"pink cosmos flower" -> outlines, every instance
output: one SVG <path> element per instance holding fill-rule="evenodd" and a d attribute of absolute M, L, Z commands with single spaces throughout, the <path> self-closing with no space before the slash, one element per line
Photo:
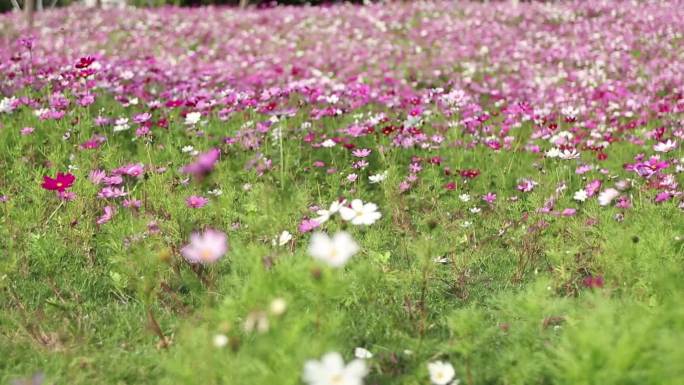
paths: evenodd
<path fill-rule="evenodd" d="M 22 136 L 26 136 L 30 135 L 34 132 L 34 128 L 32 127 L 23 127 L 20 132 Z"/>
<path fill-rule="evenodd" d="M 211 172 L 215 166 L 219 158 L 220 154 L 220 149 L 215 148 L 204 153 L 200 154 L 194 162 L 187 165 L 182 168 L 182 172 L 188 174 L 192 174 L 196 176 L 203 176 Z"/>
<path fill-rule="evenodd" d="M 75 199 L 76 198 L 76 194 L 74 192 L 66 191 L 57 191 L 57 197 L 65 201 L 71 201 Z"/>
<path fill-rule="evenodd" d="M 205 206 L 209 201 L 208 199 L 200 196 L 192 195 L 186 199 L 186 205 L 191 208 L 201 208 Z"/>
<path fill-rule="evenodd" d="M 136 164 L 129 164 L 118 168 L 113 170 L 112 173 L 115 175 L 126 175 L 134 177 L 139 177 L 143 175 L 144 171 L 144 166 L 140 162 Z"/>
<path fill-rule="evenodd" d="M 356 157 L 363 158 L 364 158 L 370 155 L 371 153 L 371 149 L 367 149 L 363 148 L 365 149 L 356 149 L 352 151 L 352 155 Z"/>
<path fill-rule="evenodd" d="M 320 223 L 315 220 L 306 218 L 304 219 L 303 219 L 298 228 L 298 230 L 302 233 L 310 232 L 311 231 L 316 228 L 320 226 Z"/>
<path fill-rule="evenodd" d="M 495 201 L 497 197 L 497 195 L 491 192 L 488 192 L 487 194 L 482 197 L 482 199 L 486 202 L 490 204 L 493 204 Z"/>
<path fill-rule="evenodd" d="M 96 224 L 100 225 L 104 224 L 108 222 L 112 219 L 115 212 L 113 206 L 108 206 L 104 207 L 104 212 L 102 216 L 97 219 Z"/>
<path fill-rule="evenodd" d="M 111 187 L 107 186 L 109 187 L 105 187 L 98 193 L 98 197 L 102 199 L 106 199 L 117 198 L 122 197 L 127 195 L 127 194 L 123 189 L 116 187 Z"/>
<path fill-rule="evenodd" d="M 104 179 L 106 177 L 106 173 L 102 170 L 92 170 L 89 174 L 89 178 L 92 183 L 97 185 L 101 183 Z"/>
<path fill-rule="evenodd" d="M 517 186 L 517 190 L 524 192 L 531 192 L 538 184 L 538 183 L 532 180 L 527 178 L 522 178 Z"/>
<path fill-rule="evenodd" d="M 122 203 L 124 207 L 134 209 L 138 209 L 140 208 L 142 203 L 140 200 L 134 199 L 125 199 Z"/>
<path fill-rule="evenodd" d="M 215 262 L 223 256 L 224 256 L 228 249 L 228 241 L 225 233 L 212 229 L 208 229 L 201 233 L 193 233 L 190 237 L 190 243 L 185 246 L 181 249 L 181 253 L 186 260 L 192 264 L 198 263 L 207 264 Z"/>

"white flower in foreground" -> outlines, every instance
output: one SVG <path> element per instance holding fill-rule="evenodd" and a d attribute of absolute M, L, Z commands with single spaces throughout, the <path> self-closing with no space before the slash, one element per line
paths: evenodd
<path fill-rule="evenodd" d="M 335 146 L 337 144 L 332 139 L 328 139 L 321 143 L 322 148 L 323 147 L 330 148 Z"/>
<path fill-rule="evenodd" d="M 660 142 L 653 146 L 654 151 L 666 153 L 671 151 L 677 148 L 677 142 L 673 141 L 669 139 L 665 142 Z"/>
<path fill-rule="evenodd" d="M 576 191 L 573 196 L 573 199 L 580 202 L 584 202 L 588 198 L 588 194 L 587 193 L 584 189 L 579 189 L 581 190 Z"/>
<path fill-rule="evenodd" d="M 383 181 L 387 178 L 388 173 L 389 172 L 385 171 L 384 172 L 369 176 L 369 180 L 371 184 L 375 184 L 379 183 Z"/>
<path fill-rule="evenodd" d="M 348 232 L 338 232 L 331 238 L 326 234 L 321 232 L 317 232 L 312 235 L 309 247 L 308 252 L 314 259 L 321 261 L 332 267 L 341 267 L 355 254 L 359 251 L 359 247 Z"/>
<path fill-rule="evenodd" d="M 196 124 L 200 121 L 201 117 L 201 113 L 199 112 L 191 112 L 186 115 L 185 120 L 185 124 L 188 125 L 192 125 Z"/>
<path fill-rule="evenodd" d="M 450 363 L 441 361 L 435 361 L 427 364 L 431 382 L 436 385 L 445 385 L 450 384 L 456 374 L 453 367 Z M 454 385 L 458 384 L 458 380 L 456 380 Z"/>
<path fill-rule="evenodd" d="M 610 205 L 615 198 L 620 194 L 619 191 L 613 188 L 609 188 L 601 192 L 598 197 L 599 205 L 604 206 Z"/>
<path fill-rule="evenodd" d="M 285 299 L 278 297 L 280 298 L 277 298 L 273 299 L 269 307 L 270 312 L 274 315 L 279 316 L 283 314 L 284 314 L 287 309 L 287 303 Z"/>
<path fill-rule="evenodd" d="M 372 353 L 366 349 L 362 347 L 356 347 L 354 351 L 354 354 L 356 358 L 361 359 L 369 359 L 373 357 Z"/>
<path fill-rule="evenodd" d="M 213 337 L 213 345 L 218 348 L 222 348 L 226 346 L 228 344 L 229 340 L 227 336 L 223 334 L 218 334 Z"/>
<path fill-rule="evenodd" d="M 289 231 L 285 230 L 278 236 L 277 241 L 278 246 L 283 246 L 285 245 L 292 240 L 293 236 L 292 235 Z M 275 241 L 274 239 L 274 243 L 275 245 Z"/>
<path fill-rule="evenodd" d="M 561 154 L 560 150 L 558 148 L 554 147 L 555 148 L 552 148 L 545 153 L 545 157 L 550 158 L 556 158 L 560 156 Z"/>
<path fill-rule="evenodd" d="M 469 202 L 471 198 L 469 194 L 465 193 L 459 195 L 459 199 L 463 202 Z"/>
<path fill-rule="evenodd" d="M 377 210 L 377 205 L 373 203 L 364 203 L 359 199 L 354 199 L 351 203 L 351 207 L 342 206 L 339 210 L 340 214 L 343 220 L 348 221 L 355 225 L 370 225 L 381 218 L 381 214 Z"/>
<path fill-rule="evenodd" d="M 356 359 L 345 365 L 343 358 L 338 352 L 331 352 L 324 355 L 320 361 L 314 360 L 310 360 L 305 363 L 303 377 L 304 381 L 311 385 L 363 385 L 363 378 L 367 375 L 368 370 L 364 360 Z"/>
<path fill-rule="evenodd" d="M 328 210 L 322 209 L 316 212 L 319 217 L 313 219 L 320 224 L 322 224 L 329 220 L 331 216 L 337 213 L 340 209 L 342 207 L 346 204 L 346 200 L 339 201 L 335 200 L 330 206 Z"/>

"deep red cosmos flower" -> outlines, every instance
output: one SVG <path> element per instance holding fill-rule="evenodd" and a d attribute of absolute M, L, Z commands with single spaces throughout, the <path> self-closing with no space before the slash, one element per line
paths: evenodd
<path fill-rule="evenodd" d="M 56 178 L 51 178 L 47 176 L 43 177 L 44 182 L 42 183 L 42 187 L 47 190 L 63 192 L 64 191 L 72 186 L 75 180 L 75 176 L 69 173 L 65 174 L 58 172 Z"/>

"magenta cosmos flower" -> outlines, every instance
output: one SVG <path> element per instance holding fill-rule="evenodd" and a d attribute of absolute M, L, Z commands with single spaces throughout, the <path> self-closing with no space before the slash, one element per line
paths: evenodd
<path fill-rule="evenodd" d="M 224 256 L 228 249 L 227 237 L 225 233 L 212 229 L 208 229 L 201 233 L 193 233 L 190 238 L 190 243 L 182 248 L 181 252 L 184 258 L 190 263 L 204 263 L 202 264 L 212 263 Z"/>
<path fill-rule="evenodd" d="M 71 187 L 75 180 L 75 176 L 69 173 L 64 174 L 58 172 L 56 178 L 51 178 L 47 176 L 43 177 L 44 182 L 42 183 L 42 187 L 47 190 L 62 192 Z"/>

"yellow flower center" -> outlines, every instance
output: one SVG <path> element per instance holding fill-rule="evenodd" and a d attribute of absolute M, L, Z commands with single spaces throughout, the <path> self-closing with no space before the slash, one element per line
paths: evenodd
<path fill-rule="evenodd" d="M 63 185 L 63 183 L 61 182 L 57 182 L 57 187 L 62 187 Z"/>
<path fill-rule="evenodd" d="M 211 249 L 207 248 L 204 248 L 200 253 L 200 255 L 201 259 L 206 261 L 210 259 L 211 259 L 212 255 L 213 254 Z"/>
<path fill-rule="evenodd" d="M 336 374 L 332 376 L 330 380 L 330 383 L 334 385 L 342 384 L 343 382 L 343 378 L 341 374 Z"/>

